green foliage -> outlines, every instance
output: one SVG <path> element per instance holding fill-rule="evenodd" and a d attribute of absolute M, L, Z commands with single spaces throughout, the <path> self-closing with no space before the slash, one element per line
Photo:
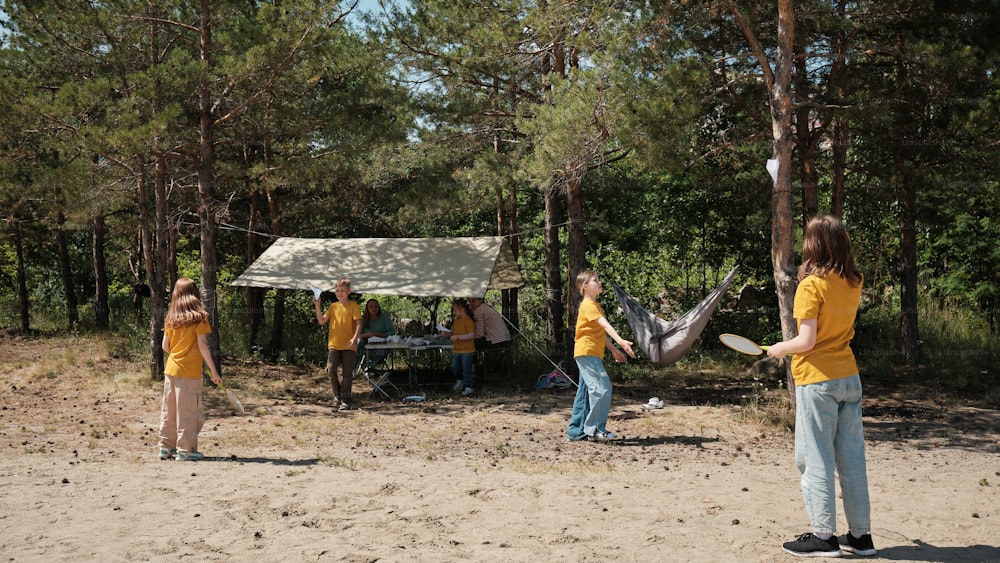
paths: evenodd
<path fill-rule="evenodd" d="M 16 223 L 25 239 L 25 263 L 33 328 L 65 327 L 65 297 L 53 244 L 56 214 L 66 214 L 73 279 L 81 304 L 81 331 L 94 323 L 91 223 L 96 213 L 107 216 L 112 330 L 148 347 L 148 300 L 138 315 L 133 309 L 131 283 L 143 275 L 136 203 L 140 174 L 152 206 L 152 146 L 165 150 L 170 225 L 176 230 L 178 274 L 201 280 L 196 191 L 198 78 L 207 77 L 217 123 L 214 170 L 219 257 L 219 328 L 225 353 L 257 355 L 268 342 L 274 292 L 264 300 L 265 327 L 250 343 L 244 290 L 227 285 L 253 259 L 246 229 L 296 236 L 464 236 L 496 233 L 498 207 L 506 230 L 516 208 L 526 288 L 519 292 L 520 326 L 534 343 L 545 340 L 545 310 L 542 190 L 577 173 L 584 181 L 588 265 L 668 319 L 685 311 L 737 264 L 742 282 L 773 293 L 770 241 L 771 186 L 762 164 L 771 154 L 771 130 L 759 65 L 724 6 L 708 3 L 410 1 L 390 7 L 387 18 L 358 29 L 333 20 L 340 12 L 332 2 L 213 2 L 213 56 L 206 67 L 189 24 L 198 20 L 191 2 L 44 2 L 5 2 L 9 22 L 0 56 L 0 209 L 5 209 L 0 254 L 0 327 L 19 326 L 11 227 Z M 900 197 L 904 187 L 916 189 L 921 337 L 929 366 L 993 373 L 1000 306 L 1000 199 L 995 169 L 1000 102 L 991 4 L 915 2 L 901 10 L 872 3 L 857 6 L 849 18 L 815 2 L 799 5 L 798 26 L 807 68 L 798 92 L 809 107 L 797 125 L 817 135 L 820 209 L 827 209 L 832 190 L 829 119 L 843 117 L 850 129 L 844 213 L 866 281 L 866 305 L 858 320 L 856 348 L 867 372 L 888 372 L 898 360 Z M 322 363 L 324 328 L 317 326 L 307 292 L 288 292 L 282 361 Z M 780 336 L 773 305 L 746 311 L 719 310 L 690 361 L 709 361 L 717 332 L 737 332 L 771 342 Z M 427 302 L 387 296 L 382 303 L 398 319 L 431 320 Z M 766 50 L 774 43 L 774 6 L 744 13 Z M 848 68 L 837 78 L 829 63 L 840 39 L 847 39 Z M 609 289 L 603 299 L 614 325 L 624 327 Z"/>

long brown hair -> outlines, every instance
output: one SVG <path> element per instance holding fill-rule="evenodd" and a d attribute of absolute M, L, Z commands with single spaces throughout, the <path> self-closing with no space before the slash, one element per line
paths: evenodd
<path fill-rule="evenodd" d="M 452 304 L 454 309 L 455 305 L 459 307 L 465 312 L 467 317 L 474 320 L 474 312 L 468 300 L 464 298 L 455 298 Z"/>
<path fill-rule="evenodd" d="M 855 286 L 861 283 L 863 277 L 855 262 L 850 237 L 846 228 L 840 218 L 832 215 L 817 215 L 810 220 L 805 231 L 802 250 L 803 260 L 798 272 L 799 281 L 810 275 L 821 277 L 836 275 L 845 279 L 850 285 Z"/>
<path fill-rule="evenodd" d="M 367 301 L 364 308 L 363 316 L 363 326 L 368 326 L 380 316 L 382 312 L 382 309 L 380 304 L 376 299 L 372 298 Z M 373 303 L 375 304 L 378 310 L 376 314 L 372 316 L 369 311 L 369 305 Z"/>
<path fill-rule="evenodd" d="M 168 312 L 164 322 L 165 328 L 175 329 L 198 324 L 203 321 L 208 319 L 208 313 L 200 300 L 198 288 L 194 281 L 189 278 L 179 278 L 175 283 Z"/>

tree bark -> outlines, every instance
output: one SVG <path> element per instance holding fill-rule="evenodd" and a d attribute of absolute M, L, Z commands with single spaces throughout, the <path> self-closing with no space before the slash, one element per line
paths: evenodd
<path fill-rule="evenodd" d="M 150 327 L 149 335 L 151 379 L 155 380 L 163 380 L 164 355 L 161 347 L 163 322 L 165 315 L 165 300 L 163 270 L 160 266 L 163 262 L 164 258 L 160 253 L 165 225 L 165 214 L 166 202 L 161 200 L 160 189 L 154 184 L 154 199 L 155 211 L 150 218 L 149 201 L 146 191 L 145 155 L 139 155 L 136 177 L 136 195 L 140 218 L 140 235 L 142 243 L 143 260 L 150 291 L 149 319 Z M 150 225 L 154 225 L 155 233 L 150 229 Z"/>
<path fill-rule="evenodd" d="M 286 304 L 286 289 L 277 289 L 275 293 L 270 339 L 265 349 L 267 356 L 273 359 L 281 352 L 283 344 L 283 332 Z M 279 237 L 283 236 L 283 219 L 277 191 L 273 186 L 269 178 L 264 181 L 266 188 L 266 195 L 272 235 Z M 272 166 L 271 146 L 269 140 L 264 141 L 263 156 L 265 164 L 265 170 L 270 170 Z"/>
<path fill-rule="evenodd" d="M 546 310 L 548 320 L 547 333 L 547 340 L 550 350 L 561 350 L 564 342 L 564 312 L 561 276 L 561 246 L 559 238 L 559 226 L 561 222 L 560 201 L 556 188 L 551 187 L 545 188 L 544 199 L 545 228 L 544 233 L 545 261 Z"/>
<path fill-rule="evenodd" d="M 817 146 L 818 138 L 814 138 L 811 109 L 806 106 L 799 106 L 795 112 L 795 126 L 796 146 L 801 165 L 799 176 L 801 185 L 802 203 L 802 221 L 803 229 L 810 219 L 818 213 L 819 206 L 818 189 L 819 181 L 816 161 L 817 157 Z M 801 57 L 795 63 L 795 74 L 797 85 L 797 92 L 800 97 L 808 97 L 810 85 L 809 86 L 805 58 Z"/>
<path fill-rule="evenodd" d="M 832 141 L 831 169 L 832 182 L 831 191 L 831 214 L 842 218 L 844 206 L 849 135 L 849 129 L 848 120 L 839 112 L 833 119 L 832 130 Z M 831 69 L 830 78 L 835 99 L 839 103 L 843 103 L 846 98 L 848 36 L 845 31 L 837 34 L 835 45 L 836 55 Z M 838 12 L 842 17 L 846 17 L 847 5 L 846 0 L 839 0 L 838 5 Z"/>
<path fill-rule="evenodd" d="M 582 175 L 571 170 L 567 170 L 568 179 L 566 187 L 567 214 L 569 221 L 568 253 L 569 261 L 568 281 L 570 288 L 568 299 L 568 309 L 569 313 L 567 327 L 575 326 L 576 317 L 582 297 L 575 289 L 574 285 L 576 277 L 580 272 L 586 269 L 586 248 L 584 202 L 582 185 L 583 181 Z M 573 166 L 568 164 L 567 169 Z"/>
<path fill-rule="evenodd" d="M 903 180 L 899 186 L 901 205 L 900 228 L 900 331 L 903 357 L 910 363 L 919 362 L 921 355 L 919 342 L 917 282 L 916 237 L 916 190 L 910 181 Z"/>
<path fill-rule="evenodd" d="M 150 155 L 138 155 L 137 180 L 137 191 L 141 222 L 140 231 L 145 269 L 150 291 L 149 319 L 150 327 L 150 367 L 152 380 L 158 381 L 163 379 L 165 358 L 161 345 L 167 304 L 167 265 L 174 260 L 168 253 L 169 226 L 168 222 L 169 208 L 167 186 L 167 165 L 160 133 L 155 133 L 152 140 L 153 180 L 153 218 L 150 217 L 148 197 L 146 191 L 146 160 Z M 151 69 L 160 63 L 159 36 L 159 14 L 155 10 L 155 5 L 151 5 L 152 9 L 149 20 L 151 41 L 147 62 Z M 151 118 L 160 116 L 162 106 L 161 81 L 157 77 L 153 82 L 153 94 L 150 101 Z M 150 231 L 149 225 L 153 225 L 154 231 Z M 171 277 L 171 287 L 175 279 Z"/>
<path fill-rule="evenodd" d="M 510 233 L 509 242 L 516 263 L 519 257 L 519 246 L 517 204 L 517 184 L 512 182 L 509 196 L 508 217 L 509 227 L 508 232 Z M 507 319 L 515 329 L 519 331 L 520 327 L 519 318 L 519 291 L 516 287 L 508 290 L 508 297 L 506 305 L 506 311 Z"/>
<path fill-rule="evenodd" d="M 199 118 L 199 163 L 197 168 L 199 232 L 201 259 L 201 300 L 207 311 L 212 332 L 206 336 L 215 364 L 221 369 L 221 356 L 219 344 L 217 297 L 218 274 L 214 188 L 214 128 L 208 71 L 210 67 L 212 55 L 212 36 L 211 1 L 201 0 L 199 29 L 200 33 L 200 59 L 205 66 L 199 77 L 198 90 Z"/>
<path fill-rule="evenodd" d="M 779 160 L 778 176 L 772 190 L 772 264 L 779 305 L 779 313 L 783 338 L 787 340 L 797 336 L 797 326 L 793 316 L 794 296 L 797 285 L 794 246 L 793 200 L 791 181 L 791 172 L 793 143 L 791 123 L 792 119 L 791 84 L 795 30 L 794 0 L 779 0 L 778 39 L 775 61 L 774 79 L 770 89 L 770 108 L 772 119 L 774 157 Z M 786 376 L 790 393 L 794 391 L 794 381 L 791 376 L 790 366 L 786 361 Z"/>
<path fill-rule="evenodd" d="M 107 330 L 109 326 L 108 282 L 105 251 L 106 230 L 105 217 L 103 213 L 98 213 L 94 219 L 94 227 L 92 239 L 92 256 L 95 279 L 95 325 L 98 330 Z"/>
<path fill-rule="evenodd" d="M 909 136 L 912 121 L 908 104 L 899 104 L 895 117 L 894 126 L 896 130 L 893 135 L 894 184 L 899 189 L 900 217 L 900 324 L 901 352 L 907 362 L 914 363 L 920 360 L 918 320 L 916 241 L 916 231 L 917 199 L 916 188 L 908 172 L 908 156 L 905 144 Z M 908 80 L 907 62 L 898 57 L 895 65 L 896 99 L 907 100 Z M 902 53 L 903 33 L 897 30 L 896 43 L 896 53 Z"/>
<path fill-rule="evenodd" d="M 66 217 L 62 210 L 57 212 L 56 222 L 57 224 L 57 240 L 58 252 L 62 282 L 65 294 L 65 300 L 67 316 L 67 327 L 71 330 L 76 327 L 79 321 L 79 315 L 78 302 L 75 293 L 75 288 L 73 280 L 71 260 L 69 255 L 68 242 L 65 230 Z"/>
<path fill-rule="evenodd" d="M 832 158 L 831 214 L 842 218 L 844 207 L 846 180 L 847 154 L 848 156 L 849 130 L 847 120 L 839 116 L 835 120 L 833 125 Z"/>
<path fill-rule="evenodd" d="M 30 331 L 30 304 L 26 279 L 26 273 L 22 235 L 18 221 L 12 217 L 11 222 L 11 227 L 13 231 L 16 259 L 16 276 L 18 291 L 20 319 L 22 332 L 26 333 Z"/>
<path fill-rule="evenodd" d="M 250 332 L 248 342 L 250 350 L 257 346 L 257 340 L 264 318 L 264 305 L 265 289 L 257 287 L 246 287 L 244 295 Z M 255 187 L 249 186 L 249 216 L 246 239 L 246 256 L 247 264 L 253 263 L 261 254 L 260 236 L 256 233 L 259 224 L 260 210 L 260 193 Z"/>

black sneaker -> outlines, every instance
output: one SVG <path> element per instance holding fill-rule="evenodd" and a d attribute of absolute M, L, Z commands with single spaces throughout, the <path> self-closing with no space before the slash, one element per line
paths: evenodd
<path fill-rule="evenodd" d="M 837 537 L 840 548 L 844 551 L 861 556 L 871 556 L 877 554 L 877 550 L 874 548 L 872 538 L 870 534 L 864 534 L 861 538 L 856 538 L 849 533 Z"/>
<path fill-rule="evenodd" d="M 799 536 L 794 541 L 783 543 L 783 549 L 793 555 L 803 557 L 841 557 L 842 553 L 837 538 L 832 537 L 828 540 L 823 540 L 811 533 L 807 533 Z"/>

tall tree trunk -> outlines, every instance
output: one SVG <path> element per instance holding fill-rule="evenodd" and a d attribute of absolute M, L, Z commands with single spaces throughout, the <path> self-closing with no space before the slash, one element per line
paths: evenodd
<path fill-rule="evenodd" d="M 794 0 L 779 0 L 778 43 L 775 59 L 774 79 L 770 89 L 770 109 L 772 118 L 774 158 L 778 159 L 779 164 L 777 181 L 773 184 L 772 199 L 772 265 L 779 304 L 779 310 L 783 339 L 791 339 L 797 335 L 797 328 L 793 314 L 794 295 L 797 285 L 794 245 L 793 199 L 791 181 L 791 171 L 793 142 L 791 125 L 792 115 L 791 84 L 795 30 Z M 786 361 L 786 376 L 790 393 L 794 388 L 794 381 L 791 376 L 790 365 Z"/>
<path fill-rule="evenodd" d="M 546 310 L 548 320 L 547 333 L 547 340 L 550 351 L 561 350 L 564 342 L 565 328 L 561 273 L 561 246 L 559 238 L 559 226 L 561 222 L 560 201 L 557 190 L 553 187 L 547 187 L 544 193 L 544 200 L 545 228 L 544 233 L 545 267 Z"/>
<path fill-rule="evenodd" d="M 847 158 L 848 154 L 849 129 L 847 120 L 838 115 L 833 123 L 832 159 L 831 214 L 839 217 L 843 215 L 845 195 Z"/>
<path fill-rule="evenodd" d="M 92 257 L 95 279 L 95 325 L 98 330 L 107 330 L 109 326 L 109 297 L 105 250 L 106 230 L 105 217 L 104 213 L 98 213 L 94 219 L 94 227 L 92 239 Z"/>
<path fill-rule="evenodd" d="M 583 194 L 583 175 L 576 171 L 572 170 L 573 164 L 567 164 L 567 179 L 566 190 L 567 214 L 569 222 L 568 252 L 569 262 L 568 282 L 570 286 L 570 293 L 568 300 L 568 327 L 575 327 L 576 317 L 582 297 L 574 287 L 576 276 L 582 271 L 586 269 L 586 251 L 585 220 Z"/>
<path fill-rule="evenodd" d="M 831 174 L 832 178 L 831 195 L 831 213 L 840 218 L 843 214 L 844 206 L 849 135 L 848 121 L 841 112 L 833 117 L 832 134 Z M 831 69 L 830 78 L 837 103 L 844 103 L 847 95 L 846 91 L 847 77 L 847 52 L 849 39 L 846 32 L 837 33 L 835 44 L 835 58 Z M 847 0 L 838 0 L 838 14 L 842 17 L 846 17 L 847 7 Z"/>
<path fill-rule="evenodd" d="M 517 184 L 512 181 L 509 197 L 508 215 L 509 227 L 508 231 L 510 234 L 509 242 L 515 262 L 517 262 L 519 255 L 519 245 L 517 203 Z M 508 290 L 508 299 L 506 312 L 507 318 L 514 328 L 520 330 L 519 315 L 519 290 L 516 288 Z"/>
<path fill-rule="evenodd" d="M 12 216 L 10 225 L 13 231 L 13 235 L 16 258 L 16 280 L 18 291 L 19 307 L 21 326 L 21 330 L 26 333 L 30 331 L 30 304 L 26 279 L 26 272 L 22 236 L 19 222 Z"/>
<path fill-rule="evenodd" d="M 894 175 L 893 183 L 899 191 L 900 215 L 900 322 L 901 352 L 908 363 L 918 362 L 920 358 L 918 326 L 917 272 L 916 253 L 916 211 L 917 200 L 916 187 L 908 171 L 908 155 L 905 142 L 910 137 L 912 122 L 908 104 L 898 104 L 894 123 L 895 131 L 892 136 L 893 142 Z M 899 57 L 895 63 L 896 100 L 908 100 L 907 91 L 909 91 L 907 62 Z M 896 53 L 903 53 L 903 33 L 897 30 L 896 43 Z"/>
<path fill-rule="evenodd" d="M 155 210 L 152 217 L 150 216 L 149 201 L 146 191 L 146 173 L 145 156 L 141 155 L 137 157 L 138 163 L 136 178 L 136 195 L 140 218 L 140 234 L 144 266 L 150 290 L 149 320 L 150 324 L 149 337 L 151 379 L 156 380 L 163 380 L 164 355 L 161 347 L 163 323 L 165 312 L 165 300 L 163 270 L 159 266 L 163 258 L 159 253 L 162 240 L 162 233 L 165 229 L 165 201 L 161 202 L 159 190 L 154 180 L 154 200 Z"/>
<path fill-rule="evenodd" d="M 275 293 L 270 339 L 264 351 L 270 359 L 276 358 L 283 348 L 283 330 L 286 306 L 286 289 L 277 289 Z M 277 190 L 271 183 L 268 177 L 264 182 L 271 226 L 271 234 L 277 237 L 283 236 L 283 219 Z M 269 171 L 272 167 L 272 158 L 269 141 L 265 139 L 263 152 L 263 156 L 265 164 L 264 169 Z"/>
<path fill-rule="evenodd" d="M 250 331 L 248 345 L 253 350 L 257 345 L 257 340 L 264 318 L 264 304 L 265 288 L 253 287 L 246 287 L 244 295 Z M 260 203 L 261 197 L 259 192 L 254 186 L 248 186 L 250 208 L 246 239 L 246 255 L 247 265 L 252 263 L 261 255 L 261 247 L 260 238 L 257 233 L 260 216 Z"/>
<path fill-rule="evenodd" d="M 734 0 L 728 0 L 727 4 L 735 20 L 749 43 L 760 65 L 768 91 L 768 100 L 772 120 L 773 158 L 778 160 L 778 175 L 772 186 L 771 241 L 771 259 L 776 288 L 783 339 L 795 338 L 797 327 L 793 316 L 794 296 L 797 284 L 794 249 L 793 199 L 791 181 L 791 173 L 793 141 L 792 132 L 792 107 L 791 86 L 795 39 L 794 14 L 794 0 L 778 0 L 778 40 L 773 71 L 763 48 Z M 785 362 L 789 394 L 794 403 L 794 381 L 791 375 L 790 364 Z"/>
<path fill-rule="evenodd" d="M 795 111 L 795 134 L 800 164 L 800 178 L 802 198 L 802 224 L 804 228 L 808 221 L 818 213 L 818 187 L 819 181 L 816 162 L 817 144 L 813 138 L 811 108 L 804 106 L 799 106 Z M 810 87 L 805 57 L 799 57 L 794 64 L 797 93 L 802 99 L 808 97 Z"/>
<path fill-rule="evenodd" d="M 79 317 L 78 302 L 75 293 L 75 288 L 72 273 L 72 267 L 68 247 L 68 242 L 65 230 L 66 216 L 61 210 L 57 212 L 56 224 L 57 222 L 57 241 L 61 275 L 64 290 L 67 315 L 67 324 L 69 329 L 76 327 L 79 321 Z"/>
<path fill-rule="evenodd" d="M 200 74 L 198 86 L 199 120 L 199 162 L 197 172 L 198 196 L 199 202 L 198 211 L 200 232 L 201 270 L 201 298 L 209 316 L 209 322 L 212 332 L 206 336 L 215 364 L 221 368 L 221 357 L 219 343 L 217 296 L 218 274 L 214 188 L 214 128 L 208 70 L 211 64 L 212 53 L 211 16 L 212 3 L 208 0 L 202 0 L 200 12 L 200 59 L 204 66 Z"/>
<path fill-rule="evenodd" d="M 921 356 L 919 343 L 918 324 L 917 272 L 916 249 L 916 189 L 911 181 L 907 181 L 904 176 L 899 186 L 901 205 L 900 228 L 900 328 L 902 353 L 907 362 L 914 363 L 919 361 Z"/>
<path fill-rule="evenodd" d="M 283 345 L 283 328 L 285 315 L 286 295 L 286 289 L 277 289 L 275 293 L 271 334 L 266 350 L 268 357 L 275 358 L 281 352 Z M 266 192 L 271 223 L 272 234 L 279 237 L 283 235 L 283 224 L 277 190 L 270 186 Z"/>
<path fill-rule="evenodd" d="M 146 191 L 147 155 L 138 156 L 137 185 L 141 223 L 140 230 L 146 277 L 150 290 L 149 320 L 150 326 L 150 367 L 152 380 L 163 380 L 165 357 L 161 346 L 167 303 L 167 288 L 166 278 L 168 271 L 168 221 L 169 211 L 167 185 L 167 165 L 160 133 L 155 133 L 152 140 L 153 180 L 153 218 L 150 217 L 148 197 Z M 162 15 L 157 11 L 157 7 L 155 3 L 147 5 L 150 10 L 148 19 L 151 40 L 147 63 L 151 69 L 160 63 L 159 36 L 159 23 Z M 160 115 L 162 106 L 161 95 L 161 80 L 156 77 L 153 81 L 153 94 L 150 100 L 151 117 L 154 119 Z M 150 224 L 155 231 L 150 231 Z M 171 279 L 171 287 L 175 280 Z"/>

